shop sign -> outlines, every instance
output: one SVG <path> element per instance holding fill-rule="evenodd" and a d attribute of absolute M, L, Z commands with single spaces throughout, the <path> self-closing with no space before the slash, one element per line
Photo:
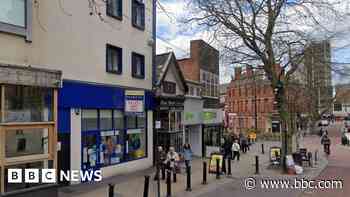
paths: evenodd
<path fill-rule="evenodd" d="M 169 110 L 182 110 L 184 109 L 184 105 L 183 101 L 173 100 L 161 100 L 160 103 L 160 109 Z"/>
<path fill-rule="evenodd" d="M 218 117 L 217 116 L 216 112 L 203 112 L 202 117 L 203 115 L 203 120 L 205 121 L 209 121 L 214 120 Z"/>
<path fill-rule="evenodd" d="M 143 113 L 144 111 L 144 91 L 127 91 L 129 90 L 125 91 L 125 112 L 128 113 Z"/>
<path fill-rule="evenodd" d="M 156 121 L 155 124 L 155 128 L 157 129 L 161 129 L 161 121 Z"/>
<path fill-rule="evenodd" d="M 185 112 L 185 119 L 186 121 L 190 121 L 194 119 L 194 113 L 190 112 Z"/>

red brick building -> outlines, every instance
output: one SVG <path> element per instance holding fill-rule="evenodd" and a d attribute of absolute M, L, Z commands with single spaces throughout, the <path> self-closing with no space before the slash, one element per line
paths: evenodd
<path fill-rule="evenodd" d="M 225 109 L 227 110 L 228 118 L 228 124 L 229 130 L 237 133 L 246 131 L 249 129 L 257 127 L 258 131 L 268 132 L 272 132 L 272 115 L 277 113 L 274 103 L 275 101 L 275 97 L 274 92 L 269 81 L 262 70 L 253 70 L 252 66 L 247 66 L 244 70 L 240 67 L 235 67 L 235 77 L 231 81 L 227 89 L 225 104 Z M 306 108 L 302 98 L 306 98 L 303 95 L 303 88 L 298 85 L 294 85 L 287 88 L 288 111 L 294 114 L 302 114 Z M 281 73 L 281 69 L 278 65 L 273 69 L 277 72 Z"/>

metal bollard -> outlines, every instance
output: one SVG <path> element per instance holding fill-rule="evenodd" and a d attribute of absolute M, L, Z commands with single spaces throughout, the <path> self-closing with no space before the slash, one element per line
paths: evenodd
<path fill-rule="evenodd" d="M 188 166 L 186 170 L 187 172 L 187 186 L 186 191 L 192 191 L 191 186 L 191 166 Z"/>
<path fill-rule="evenodd" d="M 261 144 L 261 149 L 263 155 L 264 153 L 264 144 Z"/>
<path fill-rule="evenodd" d="M 207 162 L 204 161 L 203 164 L 203 180 L 202 184 L 205 184 L 203 185 L 207 184 Z"/>
<path fill-rule="evenodd" d="M 317 165 L 318 157 L 318 150 L 316 150 L 314 154 L 314 158 L 315 162 L 314 164 Z"/>
<path fill-rule="evenodd" d="M 144 188 L 144 193 L 143 197 L 148 197 L 149 195 L 149 184 L 150 176 L 146 175 L 145 177 Z"/>
<path fill-rule="evenodd" d="M 259 156 L 255 156 L 255 171 L 256 169 L 255 174 L 259 174 Z"/>
<path fill-rule="evenodd" d="M 161 197 L 161 193 L 160 188 L 161 188 L 160 181 L 160 175 L 157 180 L 157 197 Z"/>
<path fill-rule="evenodd" d="M 169 170 L 167 170 L 167 177 L 166 181 L 167 185 L 167 193 L 166 197 L 171 197 L 171 171 Z"/>
<path fill-rule="evenodd" d="M 231 168 L 231 157 L 228 157 L 228 175 L 231 176 L 232 175 Z"/>
<path fill-rule="evenodd" d="M 227 159 L 223 158 L 222 168 L 222 172 L 226 174 L 227 170 L 226 172 L 226 160 Z"/>
<path fill-rule="evenodd" d="M 308 152 L 308 153 L 307 157 L 308 155 L 309 166 L 312 167 L 313 167 L 312 162 L 312 152 Z"/>
<path fill-rule="evenodd" d="M 108 184 L 109 187 L 108 192 L 108 196 L 110 197 L 114 197 L 114 189 L 115 185 L 113 184 Z"/>
<path fill-rule="evenodd" d="M 220 165 L 220 160 L 218 159 L 216 159 L 216 179 L 220 179 L 220 166 L 219 163 Z"/>
<path fill-rule="evenodd" d="M 177 177 L 176 170 L 174 167 L 173 172 L 173 182 L 176 183 L 177 181 Z"/>

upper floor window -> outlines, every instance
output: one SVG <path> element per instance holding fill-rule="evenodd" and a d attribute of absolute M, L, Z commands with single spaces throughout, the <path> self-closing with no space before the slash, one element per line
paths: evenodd
<path fill-rule="evenodd" d="M 121 74 L 122 72 L 122 49 L 114 46 L 110 45 L 107 44 L 106 51 L 106 71 L 112 73 Z"/>
<path fill-rule="evenodd" d="M 133 52 L 132 55 L 132 76 L 136 78 L 144 79 L 145 77 L 145 57 L 143 55 L 139 54 Z"/>
<path fill-rule="evenodd" d="M 171 94 L 175 94 L 176 92 L 176 83 L 172 82 L 164 81 L 163 84 L 163 92 L 166 93 Z"/>
<path fill-rule="evenodd" d="M 1 0 L 0 3 L 0 31 L 18 35 L 26 37 L 26 41 L 31 41 L 31 33 L 32 11 L 32 0 Z"/>
<path fill-rule="evenodd" d="M 146 29 L 145 28 L 145 6 L 143 2 L 143 0 L 132 0 L 132 22 L 133 26 L 138 28 L 142 30 Z"/>
<path fill-rule="evenodd" d="M 26 0 L 2 0 L 0 4 L 0 20 L 1 22 L 17 26 L 24 27 L 25 27 L 25 14 Z"/>
<path fill-rule="evenodd" d="M 115 18 L 121 20 L 122 18 L 122 0 L 107 0 L 107 7 L 106 12 L 107 10 L 107 15 Z"/>

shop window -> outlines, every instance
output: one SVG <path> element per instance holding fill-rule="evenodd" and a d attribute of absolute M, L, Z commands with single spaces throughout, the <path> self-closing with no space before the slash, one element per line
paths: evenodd
<path fill-rule="evenodd" d="M 48 152 L 48 129 L 29 129 L 21 130 L 23 129 L 20 129 L 16 130 L 6 130 L 6 136 L 5 155 L 7 158 L 14 157 L 24 156 L 38 154 L 47 154 Z"/>
<path fill-rule="evenodd" d="M 122 0 L 107 0 L 107 15 L 120 20 L 122 19 Z"/>
<path fill-rule="evenodd" d="M 146 155 L 146 138 L 145 121 L 145 117 L 143 113 L 142 115 L 128 116 L 127 120 L 128 124 L 127 135 L 126 145 L 127 147 L 126 151 L 128 159 L 129 160 L 133 160 L 147 156 Z M 133 122 L 130 125 L 129 121 Z M 133 126 L 131 129 L 129 125 Z"/>
<path fill-rule="evenodd" d="M 94 131 L 98 130 L 98 112 L 97 108 L 96 110 L 83 109 L 85 110 L 82 110 L 82 131 Z"/>
<path fill-rule="evenodd" d="M 161 111 L 159 117 L 160 117 L 161 125 L 162 129 L 168 131 L 169 129 L 169 111 Z"/>
<path fill-rule="evenodd" d="M 122 72 L 122 50 L 121 48 L 110 45 L 107 44 L 106 51 L 106 71 L 110 73 L 121 74 Z"/>
<path fill-rule="evenodd" d="M 124 142 L 124 136 L 122 131 L 108 131 L 104 132 L 101 132 L 100 158 L 100 162 L 101 166 L 105 166 L 117 164 L 124 161 L 123 151 L 124 149 L 123 140 Z"/>
<path fill-rule="evenodd" d="M 172 82 L 164 81 L 163 84 L 163 92 L 166 93 L 171 94 L 175 94 L 176 92 L 176 83 Z"/>
<path fill-rule="evenodd" d="M 143 79 L 145 78 L 145 57 L 143 55 L 135 53 L 132 53 L 132 75 L 134 78 L 138 78 Z"/>
<path fill-rule="evenodd" d="M 120 130 L 124 129 L 124 116 L 122 112 L 120 111 L 114 110 L 113 113 L 114 128 L 118 130 Z"/>
<path fill-rule="evenodd" d="M 112 110 L 100 110 L 100 130 L 112 130 L 113 127 Z"/>
<path fill-rule="evenodd" d="M 53 169 L 53 161 L 51 160 L 46 160 L 48 161 L 44 161 L 29 163 L 14 165 L 5 167 L 4 179 L 5 181 L 5 192 L 12 192 L 17 191 L 23 189 L 27 189 L 33 187 L 39 186 L 44 184 L 41 179 L 39 179 L 39 183 L 25 183 L 24 177 L 24 171 L 23 174 L 22 179 L 22 183 L 8 183 L 8 169 L 23 169 L 21 170 L 28 169 Z"/>
<path fill-rule="evenodd" d="M 83 149 L 82 150 L 82 169 L 84 170 L 88 170 L 97 168 L 98 162 L 98 153 L 97 149 L 99 145 L 98 144 L 98 135 L 94 134 L 88 135 L 83 134 L 85 135 L 82 135 L 82 145 Z"/>
<path fill-rule="evenodd" d="M 5 85 L 5 113 L 4 122 L 45 122 L 53 120 L 52 111 L 53 113 L 53 90 L 49 88 L 37 87 L 27 86 Z"/>
<path fill-rule="evenodd" d="M 132 22 L 133 26 L 139 29 L 144 30 L 145 28 L 145 6 L 143 2 L 143 0 L 132 0 Z"/>

